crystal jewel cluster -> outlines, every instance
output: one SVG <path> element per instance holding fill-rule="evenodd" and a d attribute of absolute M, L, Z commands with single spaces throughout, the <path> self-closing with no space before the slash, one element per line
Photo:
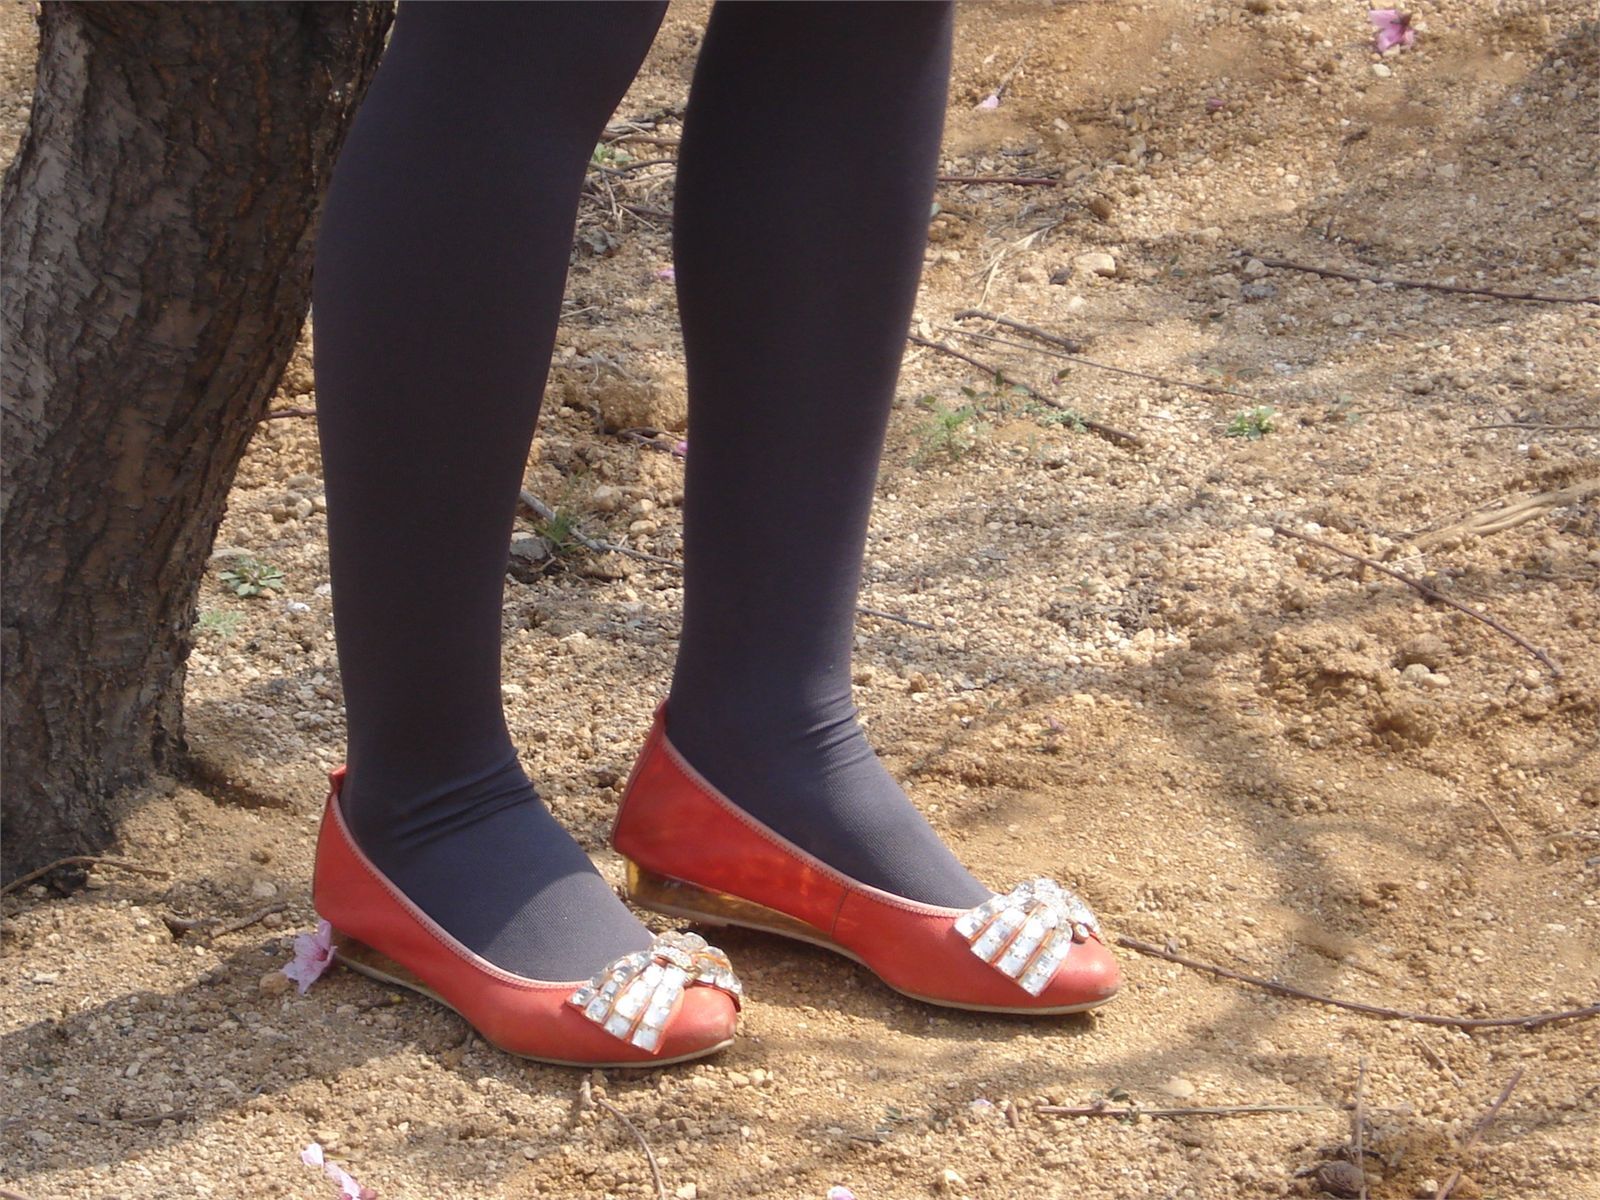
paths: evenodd
<path fill-rule="evenodd" d="M 1092 911 L 1077 895 L 1048 878 L 1039 878 L 1020 884 L 1005 895 L 996 895 L 962 914 L 954 925 L 976 955 L 1019 983 L 1030 995 L 1039 996 L 1073 946 L 1092 936 L 1103 941 L 1100 926 Z"/>
<path fill-rule="evenodd" d="M 676 931 L 657 935 L 649 949 L 618 958 L 572 994 L 566 1001 L 615 1036 L 652 1054 L 658 1047 L 664 1030 L 677 1008 L 686 987 L 697 983 L 717 987 L 733 996 L 737 1005 L 743 991 L 726 955 L 695 933 Z"/>

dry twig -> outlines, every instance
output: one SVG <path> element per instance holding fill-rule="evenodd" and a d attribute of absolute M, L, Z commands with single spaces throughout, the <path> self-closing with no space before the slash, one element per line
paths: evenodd
<path fill-rule="evenodd" d="M 1419 1036 L 1412 1036 L 1414 1042 L 1433 1065 L 1447 1075 L 1458 1088 L 1463 1086 L 1462 1080 L 1441 1056 Z"/>
<path fill-rule="evenodd" d="M 1365 1085 L 1367 1066 L 1367 1057 L 1362 1055 L 1359 1062 L 1352 1117 L 1355 1164 L 1362 1180 L 1359 1192 L 1359 1200 L 1368 1200 L 1368 1189 L 1365 1179 L 1364 1127 L 1365 1123 Z"/>
<path fill-rule="evenodd" d="M 1511 422 L 1479 425 L 1468 427 L 1473 430 L 1516 429 L 1522 429 L 1552 432 L 1600 432 L 1600 425 L 1558 425 L 1528 422 Z"/>
<path fill-rule="evenodd" d="M 1520 844 L 1501 818 L 1496 808 L 1485 798 L 1481 796 L 1476 797 L 1489 815 L 1497 828 L 1506 840 L 1514 855 L 1519 861 L 1524 859 L 1524 855 Z"/>
<path fill-rule="evenodd" d="M 1582 481 L 1565 488 L 1521 497 L 1498 506 L 1478 510 L 1464 519 L 1412 539 L 1412 543 L 1420 550 L 1426 550 L 1452 539 L 1467 536 L 1481 537 L 1515 528 L 1544 515 L 1552 509 L 1580 503 L 1600 494 L 1600 476 Z"/>
<path fill-rule="evenodd" d="M 1356 282 L 1368 282 L 1396 287 L 1436 291 L 1446 293 L 1484 296 L 1496 299 L 1556 303 L 1600 304 L 1600 296 L 1566 296 L 1525 291 L 1517 292 L 1380 276 L 1317 266 L 1241 252 L 1257 259 L 1266 266 L 1279 269 L 1292 270 Z"/>
<path fill-rule="evenodd" d="M 1120 934 L 1116 939 L 1117 945 L 1154 957 L 1231 980 L 1255 986 L 1286 997 L 1307 1000 L 1384 1019 L 1413 1021 L 1418 1023 L 1467 1029 L 1505 1027 L 1535 1028 L 1560 1021 L 1592 1018 L 1600 1015 L 1600 1003 L 1577 1009 L 1507 1017 L 1477 1018 L 1455 1017 L 1402 1010 L 1330 997 L 1271 980 L 1235 971 L 1228 968 L 1179 955 L 1162 947 Z"/>
<path fill-rule="evenodd" d="M 81 1122 L 103 1126 L 116 1126 L 120 1125 L 154 1127 L 168 1120 L 176 1122 L 192 1119 L 194 1115 L 190 1110 L 175 1110 L 167 1113 L 154 1113 L 131 1117 L 103 1117 L 86 1113 L 77 1113 L 77 1119 Z"/>
<path fill-rule="evenodd" d="M 1476 1144 L 1480 1137 L 1494 1121 L 1522 1076 L 1524 1069 L 1519 1066 L 1509 1079 L 1492 1105 L 1475 1124 L 1461 1148 L 1463 1153 L 1470 1151 Z M 1457 1167 L 1436 1192 L 1434 1200 L 1447 1200 L 1462 1175 L 1464 1169 Z"/>
<path fill-rule="evenodd" d="M 1290 1105 L 1248 1104 L 1242 1105 L 1162 1108 L 1091 1106 L 1071 1106 L 1041 1105 L 1034 1108 L 1036 1112 L 1062 1116 L 1101 1117 L 1127 1117 L 1178 1118 L 1194 1116 L 1209 1116 L 1226 1117 L 1267 1114 L 1286 1114 L 1325 1111 L 1325 1105 Z"/>
<path fill-rule="evenodd" d="M 970 330 L 951 330 L 963 335 L 1070 361 L 1084 366 L 1170 386 L 1187 388 L 1207 394 L 1232 396 L 1258 403 L 1260 397 L 1216 385 L 1191 382 L 1112 365 L 1061 351 L 1051 350 Z"/>
<path fill-rule="evenodd" d="M 132 863 L 126 860 L 108 857 L 87 855 L 74 855 L 57 860 L 45 866 L 14 879 L 0 888 L 0 895 L 4 895 L 47 875 L 60 867 L 74 865 L 101 865 L 158 878 L 170 878 L 169 872 Z"/>
<path fill-rule="evenodd" d="M 29 1196 L 1 1187 L 0 1188 L 0 1200 L 30 1200 Z"/>
<path fill-rule="evenodd" d="M 214 938 L 243 930 L 261 921 L 268 916 L 285 911 L 287 907 L 286 902 L 275 902 L 245 916 L 224 923 L 209 935 Z"/>
<path fill-rule="evenodd" d="M 1069 408 L 1065 404 L 1027 385 L 1015 381 L 996 368 L 972 357 L 946 344 L 913 334 L 907 339 L 916 344 L 931 348 L 966 362 L 1009 386 L 1020 388 L 1049 406 L 1060 409 Z M 1108 440 L 1138 447 L 1145 445 L 1143 439 L 1080 415 L 1078 419 L 1084 427 Z"/>
<path fill-rule="evenodd" d="M 1497 620 L 1454 599 L 1423 582 L 1365 556 L 1360 555 L 1313 536 L 1293 531 L 1278 525 L 1272 525 L 1273 532 L 1308 543 L 1369 567 L 1408 585 L 1427 598 L 1443 603 L 1495 629 L 1528 651 L 1549 669 L 1552 675 L 1558 678 L 1564 676 L 1561 667 L 1544 651 Z"/>
<path fill-rule="evenodd" d="M 590 1098 L 592 1102 L 612 1115 L 630 1131 L 642 1149 L 646 1157 L 657 1194 L 658 1200 L 666 1200 L 667 1194 L 657 1161 L 652 1149 L 642 1133 L 626 1114 L 608 1100 L 591 1094 Z"/>
<path fill-rule="evenodd" d="M 573 538 L 586 548 L 596 553 L 616 553 L 682 571 L 682 565 L 676 561 L 625 546 L 592 538 L 573 527 L 571 531 Z M 526 488 L 519 492 L 519 501 L 542 520 L 548 523 L 556 520 L 556 512 Z"/>
<path fill-rule="evenodd" d="M 1056 346 L 1072 354 L 1079 354 L 1083 348 L 1082 344 L 1073 339 L 1052 333 L 1039 327 L 1001 315 L 974 308 L 955 313 L 952 319 L 958 321 L 974 318 L 985 320 L 1011 328 Z"/>
<path fill-rule="evenodd" d="M 936 180 L 941 183 L 974 184 L 998 184 L 1020 186 L 1057 186 L 1061 183 L 1060 179 L 1048 177 L 1010 176 L 983 176 L 939 175 Z"/>
<path fill-rule="evenodd" d="M 858 606 L 856 610 L 859 614 L 900 623 L 915 628 L 937 632 L 938 628 L 934 625 L 907 617 L 877 609 Z"/>

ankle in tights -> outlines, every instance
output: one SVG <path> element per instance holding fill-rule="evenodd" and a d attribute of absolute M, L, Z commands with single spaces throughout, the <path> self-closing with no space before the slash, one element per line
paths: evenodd
<path fill-rule="evenodd" d="M 349 735 L 343 807 L 359 845 L 428 915 L 492 963 L 535 978 L 579 979 L 650 938 L 545 808 L 519 762 L 500 708 L 501 603 L 513 517 L 552 350 L 582 179 L 594 145 L 646 53 L 666 6 L 655 3 L 516 4 L 401 1 L 388 49 L 337 162 L 318 232 L 313 302 L 318 422 L 327 492 L 334 613 Z M 945 100 L 951 12 L 944 3 L 718 4 L 695 73 L 682 146 L 673 238 L 690 385 L 684 633 L 668 702 L 669 735 L 699 771 L 759 819 L 856 878 L 917 899 L 965 906 L 988 895 L 939 841 L 865 743 L 850 696 L 849 652 L 868 510 L 920 264 Z"/>

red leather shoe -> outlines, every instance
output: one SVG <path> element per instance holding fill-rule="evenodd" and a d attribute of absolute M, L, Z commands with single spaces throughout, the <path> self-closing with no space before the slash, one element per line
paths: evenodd
<path fill-rule="evenodd" d="M 823 946 L 862 963 L 892 989 L 931 1004 L 983 1011 L 1036 1014 L 1068 1013 L 1093 1008 L 1113 998 L 1120 984 L 1118 968 L 1092 912 L 1075 895 L 1048 879 L 1033 880 L 969 910 L 923 904 L 856 881 L 809 854 L 733 804 L 690 765 L 667 738 L 663 701 L 626 785 L 609 841 L 627 859 L 628 898 L 642 907 L 712 925 L 732 924 L 765 930 Z"/>
<path fill-rule="evenodd" d="M 643 1067 L 664 1065 L 709 1055 L 732 1043 L 742 991 L 724 955 L 690 932 L 659 935 L 650 949 L 619 958 L 588 980 L 551 981 L 524 977 L 496 967 L 449 934 L 402 893 L 356 846 L 338 803 L 347 766 L 333 768 L 316 851 L 313 885 L 314 908 L 333 926 L 336 957 L 358 972 L 417 991 L 452 1008 L 491 1043 L 514 1055 L 555 1064 L 588 1067 Z"/>

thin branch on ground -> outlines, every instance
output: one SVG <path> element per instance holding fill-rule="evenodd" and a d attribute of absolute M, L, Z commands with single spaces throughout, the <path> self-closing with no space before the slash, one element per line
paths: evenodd
<path fill-rule="evenodd" d="M 1195 1116 L 1227 1117 L 1266 1114 L 1289 1114 L 1327 1111 L 1327 1105 L 1293 1105 L 1247 1104 L 1240 1105 L 1163 1108 L 1145 1108 L 1134 1106 L 1115 1107 L 1107 1106 L 1074 1106 L 1040 1105 L 1035 1107 L 1034 1112 L 1062 1116 L 1101 1117 L 1126 1117 L 1179 1118 Z"/>
<path fill-rule="evenodd" d="M 1600 494 L 1600 476 L 1561 489 L 1521 497 L 1498 507 L 1481 508 L 1465 519 L 1410 539 L 1419 550 L 1426 550 L 1454 537 L 1470 536 L 1481 537 L 1513 529 L 1542 516 L 1553 509 L 1583 502 Z"/>
<path fill-rule="evenodd" d="M 1435 1067 L 1445 1073 L 1458 1088 L 1464 1086 L 1461 1079 L 1441 1056 L 1419 1036 L 1413 1035 L 1412 1039 L 1422 1052 Z"/>
<path fill-rule="evenodd" d="M 0 1200 L 31 1200 L 31 1198 L 21 1193 L 0 1187 Z"/>
<path fill-rule="evenodd" d="M 82 1122 L 102 1126 L 116 1126 L 120 1125 L 150 1127 L 157 1126 L 168 1120 L 178 1122 L 193 1119 L 194 1113 L 188 1110 L 176 1110 L 166 1113 L 154 1113 L 133 1117 L 103 1117 L 86 1113 L 78 1113 L 76 1119 Z"/>
<path fill-rule="evenodd" d="M 47 875 L 59 868 L 72 865 L 94 865 L 109 866 L 134 873 L 159 878 L 170 878 L 170 873 L 164 870 L 147 867 L 124 860 L 110 857 L 86 855 L 74 855 L 57 860 L 45 866 L 14 879 L 0 888 L 0 897 Z"/>
<path fill-rule="evenodd" d="M 1366 556 L 1360 555 L 1313 536 L 1293 531 L 1278 525 L 1272 525 L 1273 531 L 1280 535 L 1305 542 L 1374 569 L 1411 587 L 1427 598 L 1443 603 L 1491 627 L 1524 648 L 1546 666 L 1554 677 L 1560 678 L 1564 674 L 1562 668 L 1544 651 L 1497 620 L 1454 599 L 1423 582 L 1386 566 Z"/>
<path fill-rule="evenodd" d="M 681 571 L 684 567 L 676 561 L 625 546 L 592 538 L 573 527 L 571 536 L 587 549 L 597 553 L 616 553 Z M 548 523 L 557 520 L 556 512 L 526 488 L 519 492 L 519 501 L 542 520 Z"/>
<path fill-rule="evenodd" d="M 1080 354 L 1084 347 L 1078 341 L 1053 333 L 1038 327 L 1003 315 L 990 313 L 981 309 L 971 308 L 955 313 L 952 319 L 958 321 L 973 318 L 985 320 L 1014 329 L 1054 345 L 1072 354 Z"/>
<path fill-rule="evenodd" d="M 1059 178 L 1024 176 L 981 176 L 941 175 L 936 178 L 938 183 L 969 184 L 995 184 L 1019 186 L 1059 186 L 1061 182 Z"/>
<path fill-rule="evenodd" d="M 224 923 L 209 935 L 214 938 L 241 931 L 258 923 L 268 916 L 285 911 L 287 907 L 287 902 L 275 902 L 245 916 Z"/>
<path fill-rule="evenodd" d="M 1368 282 L 1396 287 L 1427 290 L 1453 294 L 1475 295 L 1506 300 L 1554 303 L 1600 304 L 1600 296 L 1567 296 L 1527 291 L 1510 291 L 1395 278 L 1342 270 L 1268 257 L 1241 250 L 1242 255 L 1255 258 L 1267 267 L 1292 270 L 1356 282 Z"/>
<path fill-rule="evenodd" d="M 1329 997 L 1292 986 L 1180 955 L 1159 946 L 1120 934 L 1115 940 L 1119 946 L 1223 978 L 1255 986 L 1285 997 L 1311 1001 L 1384 1019 L 1410 1021 L 1424 1024 L 1466 1029 L 1507 1027 L 1536 1028 L 1560 1021 L 1584 1019 L 1600 1016 L 1600 1004 L 1576 1009 L 1508 1017 L 1470 1018 L 1421 1013 Z"/>
<path fill-rule="evenodd" d="M 629 1117 L 607 1099 L 590 1094 L 590 1098 L 592 1102 L 613 1116 L 624 1125 L 637 1141 L 647 1159 L 658 1200 L 666 1200 L 667 1194 L 657 1161 L 652 1149 L 643 1134 Z"/>
<path fill-rule="evenodd" d="M 1016 387 L 1051 407 L 1068 410 L 1069 406 L 1056 399 L 1005 375 L 1001 370 L 974 358 L 946 344 L 913 334 L 907 339 L 912 342 L 941 352 L 964 361 L 1009 386 Z M 1142 438 L 1080 415 L 1078 419 L 1085 428 L 1111 441 L 1141 447 L 1145 444 Z"/>
<path fill-rule="evenodd" d="M 1461 1148 L 1463 1153 L 1470 1152 L 1481 1136 L 1494 1121 L 1524 1073 L 1524 1068 L 1518 1067 L 1509 1079 L 1494 1102 L 1475 1124 Z M 1462 1176 L 1463 1168 L 1457 1167 L 1439 1188 L 1433 1200 L 1448 1200 L 1452 1191 Z"/>
<path fill-rule="evenodd" d="M 1503 821 L 1495 807 L 1485 798 L 1480 795 L 1478 799 L 1490 816 L 1495 825 L 1507 842 L 1516 858 L 1520 861 L 1524 859 L 1524 854 L 1518 841 Z"/>
<path fill-rule="evenodd" d="M 269 916 L 287 910 L 287 903 L 279 901 L 269 905 L 243 917 L 224 922 L 220 917 L 181 918 L 168 914 L 162 914 L 162 919 L 175 941 L 190 933 L 202 933 L 209 940 L 253 926 Z"/>
<path fill-rule="evenodd" d="M 991 94 L 997 102 L 1003 98 L 1012 80 L 1021 68 L 1031 50 L 1037 38 L 1037 31 L 1029 37 L 1015 62 L 1008 71 L 1004 74 Z"/>
<path fill-rule="evenodd" d="M 1069 361 L 1088 367 L 1170 386 L 1186 388 L 1207 394 L 1231 396 L 1259 403 L 1260 397 L 1221 386 L 1186 381 L 1104 363 L 1078 355 L 1049 349 L 974 331 L 943 327 L 962 335 Z"/>
<path fill-rule="evenodd" d="M 1600 432 L 1600 425 L 1557 425 L 1528 422 L 1509 422 L 1478 425 L 1467 427 L 1471 430 L 1522 429 L 1552 432 Z"/>
<path fill-rule="evenodd" d="M 606 146 L 624 142 L 631 142 L 665 148 L 677 148 L 680 144 L 679 139 L 667 138 L 646 134 L 629 132 L 604 139 Z"/>
<path fill-rule="evenodd" d="M 623 176 L 646 168 L 663 165 L 676 165 L 678 160 L 669 158 L 649 160 L 638 160 L 619 167 L 615 167 L 591 162 L 589 169 L 596 172 L 614 176 Z"/>
<path fill-rule="evenodd" d="M 1365 1109 L 1365 1087 L 1367 1068 L 1367 1057 L 1363 1054 L 1359 1060 L 1352 1118 L 1353 1135 L 1352 1139 L 1356 1166 L 1361 1178 L 1358 1200 L 1368 1200 L 1369 1191 L 1366 1183 L 1364 1133 L 1366 1116 Z"/>
<path fill-rule="evenodd" d="M 260 420 L 264 421 L 276 419 L 303 417 L 314 417 L 317 409 L 311 408 L 288 408 L 268 411 Z"/>
<path fill-rule="evenodd" d="M 876 609 L 858 606 L 856 610 L 861 615 L 897 622 L 912 627 L 929 631 L 938 632 L 938 627 L 931 624 L 896 614 Z"/>

